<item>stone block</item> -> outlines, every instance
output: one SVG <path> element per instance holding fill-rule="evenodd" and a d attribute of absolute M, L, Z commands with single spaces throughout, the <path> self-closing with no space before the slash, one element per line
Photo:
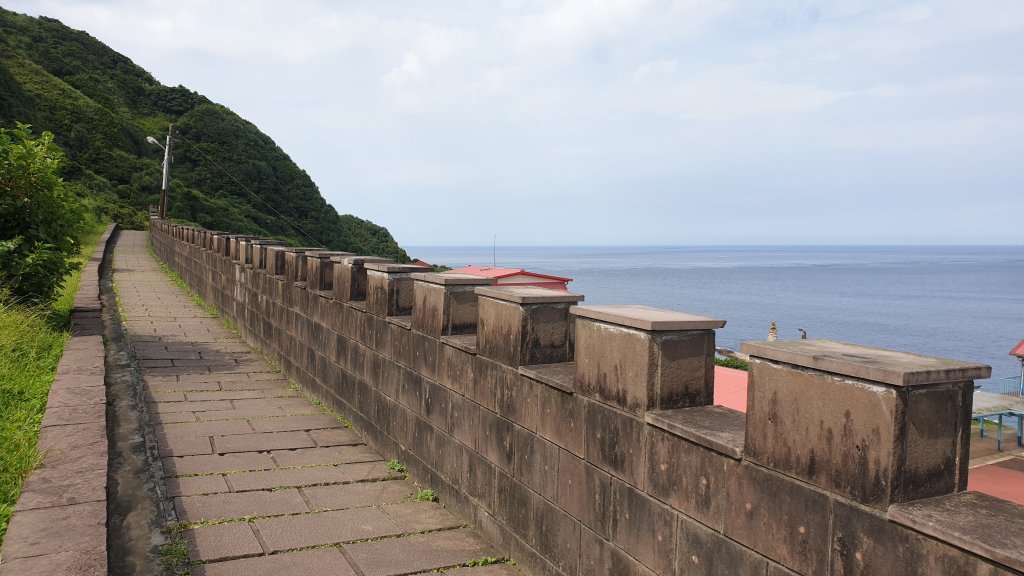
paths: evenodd
<path fill-rule="evenodd" d="M 580 534 L 581 526 L 579 522 L 543 498 L 535 498 L 533 506 L 533 545 L 540 554 L 553 563 L 566 574 L 576 574 L 578 570 L 580 553 Z"/>
<path fill-rule="evenodd" d="M 451 399 L 451 426 L 450 431 L 451 435 L 471 449 L 479 451 L 479 440 L 480 433 L 479 414 L 482 409 L 476 402 L 463 396 L 453 395 Z"/>
<path fill-rule="evenodd" d="M 645 433 L 646 424 L 635 417 L 589 400 L 585 408 L 585 450 L 586 460 L 630 484 L 642 488 Z"/>
<path fill-rule="evenodd" d="M 534 521 L 533 511 L 537 496 L 523 484 L 504 472 L 497 471 L 495 478 L 495 517 L 506 524 L 514 534 L 530 543 L 534 541 L 533 536 L 537 527 Z"/>
<path fill-rule="evenodd" d="M 829 573 L 835 576 L 865 576 L 875 574 L 951 574 L 1002 576 L 1012 574 L 1009 570 L 1004 570 L 946 544 L 921 535 L 913 531 L 887 521 L 882 514 L 837 502 L 834 505 L 831 564 Z M 997 525 L 990 525 L 991 530 Z"/>
<path fill-rule="evenodd" d="M 568 315 L 570 305 L 583 299 L 583 295 L 532 287 L 484 287 L 475 289 L 479 296 L 478 345 L 478 354 L 516 368 L 522 365 L 564 362 L 571 360 L 573 352 L 572 333 Z"/>
<path fill-rule="evenodd" d="M 604 538 L 608 538 L 609 532 L 611 501 L 611 476 L 581 459 L 563 450 L 559 452 L 557 504 L 588 528 Z"/>
<path fill-rule="evenodd" d="M 513 457 L 513 476 L 523 482 L 533 490 L 552 502 L 557 499 L 558 483 L 559 450 L 557 446 L 539 437 L 535 433 L 515 425 L 513 432 L 513 442 L 515 446 Z"/>
<path fill-rule="evenodd" d="M 438 382 L 450 389 L 460 394 L 466 394 L 467 385 L 473 382 L 475 375 L 474 368 L 476 355 L 447 344 L 441 344 L 439 348 L 440 357 L 438 371 Z"/>
<path fill-rule="evenodd" d="M 335 258 L 340 258 L 355 255 L 349 252 L 327 251 L 311 251 L 306 253 L 306 263 L 307 269 L 306 276 L 309 289 L 314 291 L 333 292 L 334 266 L 336 262 Z"/>
<path fill-rule="evenodd" d="M 477 276 L 459 274 L 413 273 L 414 287 L 413 329 L 436 338 L 447 335 L 467 334 L 476 333 L 478 311 L 478 297 L 475 293 L 476 286 L 493 284 L 496 280 Z"/>
<path fill-rule="evenodd" d="M 536 431 L 539 418 L 539 391 L 543 386 L 532 380 L 515 373 L 509 373 L 507 377 L 498 379 L 495 383 L 495 406 L 498 413 L 530 431 Z M 509 369 L 503 365 L 497 364 L 503 372 Z"/>
<path fill-rule="evenodd" d="M 478 410 L 478 440 L 477 451 L 504 472 L 512 474 L 513 457 L 514 453 L 513 432 L 514 426 L 512 422 L 486 409 Z"/>
<path fill-rule="evenodd" d="M 673 574 L 678 514 L 640 491 L 614 478 L 611 480 L 612 508 L 610 515 L 610 540 L 631 555 L 659 574 Z"/>
<path fill-rule="evenodd" d="M 441 356 L 441 347 L 443 346 L 439 340 L 416 331 L 411 331 L 411 337 L 412 367 L 425 377 L 435 381 L 440 380 L 439 371 L 439 364 Z"/>
<path fill-rule="evenodd" d="M 582 456 L 584 452 L 584 402 L 581 398 L 547 386 L 538 386 L 538 415 L 537 432 L 542 437 L 578 456 Z"/>
<path fill-rule="evenodd" d="M 422 267 L 389 263 L 374 262 L 364 264 L 367 273 L 366 306 L 369 313 L 379 317 L 398 316 L 407 316 L 412 314 L 413 308 L 413 280 L 411 274 L 417 271 L 421 271 Z"/>
<path fill-rule="evenodd" d="M 954 380 L 965 374 L 973 377 L 988 373 L 986 367 L 830 341 L 803 340 L 780 343 L 743 344 L 752 355 L 748 400 L 748 421 L 745 451 L 748 459 L 882 511 L 892 504 L 956 492 L 965 488 L 969 441 L 964 431 L 970 427 L 973 386 L 970 380 Z"/>
<path fill-rule="evenodd" d="M 680 517 L 677 537 L 676 562 L 676 573 L 697 576 L 737 575 L 761 575 L 766 573 L 768 560 L 750 549 L 744 547 L 699 523 L 684 517 Z"/>
<path fill-rule="evenodd" d="M 495 482 L 496 467 L 477 453 L 467 449 L 464 453 L 463 466 L 463 488 L 466 494 L 477 501 L 487 512 L 494 512 Z"/>
<path fill-rule="evenodd" d="M 369 262 L 392 262 L 388 259 L 368 256 L 337 257 L 333 271 L 334 276 L 333 285 L 333 295 L 335 299 L 344 302 L 362 302 L 366 300 L 367 282 L 367 274 L 364 265 Z"/>
<path fill-rule="evenodd" d="M 651 410 L 708 405 L 713 403 L 713 385 L 715 334 L 712 328 L 724 325 L 724 321 L 641 307 L 573 307 L 572 313 L 576 318 L 576 387 L 578 392 L 639 415 Z M 661 322 L 649 319 L 664 316 Z"/>
<path fill-rule="evenodd" d="M 600 536 L 584 528 L 581 535 L 580 568 L 578 574 L 590 576 L 656 576 L 653 572 L 634 558 Z"/>
<path fill-rule="evenodd" d="M 801 574 L 827 574 L 829 559 L 829 540 L 833 501 L 828 496 L 801 483 L 751 464 L 742 463 L 728 479 L 728 497 L 725 504 L 724 535 Z"/>
<path fill-rule="evenodd" d="M 652 428 L 648 430 L 645 485 L 648 493 L 678 510 L 718 530 L 722 530 L 724 504 L 727 498 L 726 486 L 727 478 L 733 474 L 736 465 L 736 461 L 662 431 Z"/>

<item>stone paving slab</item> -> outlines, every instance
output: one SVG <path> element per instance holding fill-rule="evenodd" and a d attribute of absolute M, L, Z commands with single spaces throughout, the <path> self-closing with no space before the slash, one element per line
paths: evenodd
<path fill-rule="evenodd" d="M 358 543 L 344 546 L 350 558 L 361 568 L 366 576 L 396 576 L 427 571 L 436 568 L 457 566 L 486 557 L 493 557 L 497 555 L 494 549 L 484 543 L 479 536 L 467 529 L 460 529 L 394 539 Z"/>
<path fill-rule="evenodd" d="M 263 550 L 259 542 L 256 538 L 249 523 L 245 522 L 207 526 L 187 531 L 184 536 L 190 545 L 190 558 L 194 561 L 212 561 L 234 559 L 250 556 L 262 555 Z"/>
<path fill-rule="evenodd" d="M 197 576 L 251 576 L 291 574 L 334 576 L 393 575 L 437 571 L 496 554 L 485 542 L 463 522 L 435 503 L 411 501 L 418 489 L 403 473 L 395 472 L 344 423 L 309 400 L 241 340 L 172 284 L 147 250 L 145 233 L 125 232 L 115 249 L 115 279 L 129 335 L 141 368 L 148 408 L 161 454 L 166 486 L 179 520 L 189 523 L 183 533 L 190 547 L 191 573 Z"/>
<path fill-rule="evenodd" d="M 180 520 L 194 522 L 243 518 L 255 516 L 267 516 L 302 513 L 310 511 L 300 493 L 295 489 L 285 489 L 274 491 L 258 491 L 181 497 L 175 498 L 175 507 Z"/>
<path fill-rule="evenodd" d="M 315 514 L 286 516 L 255 521 L 255 525 L 271 551 L 280 551 L 307 547 L 356 541 L 402 534 L 405 530 L 380 509 L 371 507 L 326 512 Z"/>
<path fill-rule="evenodd" d="M 337 547 L 321 549 L 230 561 L 204 565 L 192 571 L 194 576 L 281 576 L 285 574 L 300 574 L 304 576 L 357 576 Z"/>

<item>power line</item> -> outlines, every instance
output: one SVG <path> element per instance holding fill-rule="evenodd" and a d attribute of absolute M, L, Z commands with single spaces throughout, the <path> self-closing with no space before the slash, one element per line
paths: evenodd
<path fill-rule="evenodd" d="M 278 211 L 271 205 L 253 192 L 194 143 L 179 132 L 175 135 L 185 140 L 208 161 L 219 169 L 239 186 L 249 194 L 261 202 L 282 219 L 321 248 L 327 248 L 322 244 L 289 219 Z"/>

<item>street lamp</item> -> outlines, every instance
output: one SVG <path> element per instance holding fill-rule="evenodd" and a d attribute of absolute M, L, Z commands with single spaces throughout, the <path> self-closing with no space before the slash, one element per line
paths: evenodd
<path fill-rule="evenodd" d="M 164 151 L 163 170 L 161 194 L 159 209 L 159 219 L 165 219 L 169 184 L 169 172 L 171 160 L 171 144 L 173 128 L 173 124 L 169 125 L 166 141 L 166 146 L 161 145 L 157 139 L 151 136 L 147 136 L 147 142 L 161 147 Z"/>

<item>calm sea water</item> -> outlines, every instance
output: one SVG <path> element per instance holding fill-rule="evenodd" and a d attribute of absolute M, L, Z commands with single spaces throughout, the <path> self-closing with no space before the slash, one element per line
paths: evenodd
<path fill-rule="evenodd" d="M 718 345 L 738 350 L 740 341 L 766 339 L 770 323 L 776 321 L 781 339 L 799 338 L 798 328 L 806 329 L 810 338 L 828 338 L 992 365 L 993 379 L 980 382 L 985 389 L 996 389 L 998 377 L 1020 375 L 1020 362 L 1007 352 L 1024 337 L 1024 247 L 498 247 L 496 251 L 497 265 L 571 277 L 570 290 L 584 294 L 586 304 L 640 304 L 725 319 L 728 324 L 716 334 Z M 492 263 L 492 247 L 422 247 L 412 247 L 408 253 L 429 262 L 457 267 L 469 264 L 488 265 Z"/>

